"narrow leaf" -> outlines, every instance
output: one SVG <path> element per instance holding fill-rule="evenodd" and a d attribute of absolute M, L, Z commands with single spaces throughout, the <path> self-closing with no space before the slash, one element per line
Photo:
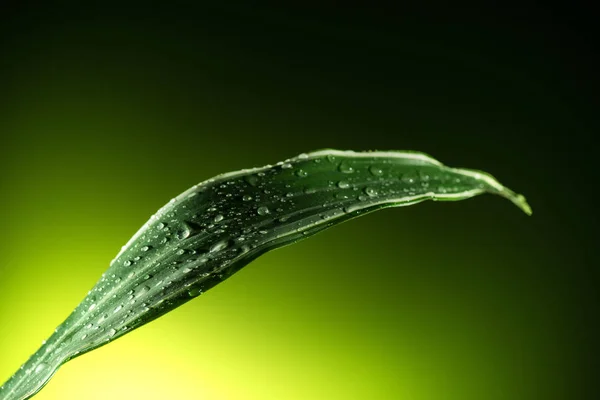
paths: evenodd
<path fill-rule="evenodd" d="M 452 201 L 466 199 L 486 192 L 506 197 L 529 215 L 531 210 L 524 198 L 505 187 L 488 174 L 480 171 L 450 168 L 423 153 L 394 151 L 386 152 L 362 152 L 323 150 L 298 156 L 275 165 L 223 174 L 196 185 L 173 199 L 152 216 L 121 250 L 98 282 L 79 305 L 42 346 L 0 390 L 0 399 L 8 400 L 29 398 L 39 391 L 63 363 L 120 337 L 166 313 L 210 289 L 265 252 L 295 242 L 340 222 L 385 207 L 411 205 L 426 200 Z"/>

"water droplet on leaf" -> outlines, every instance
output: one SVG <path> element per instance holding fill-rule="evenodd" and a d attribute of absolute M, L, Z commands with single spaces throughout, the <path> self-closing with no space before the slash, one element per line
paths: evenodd
<path fill-rule="evenodd" d="M 259 207 L 258 206 L 257 213 L 262 216 L 269 214 L 270 212 L 268 208 L 269 207 L 263 206 Z"/>
<path fill-rule="evenodd" d="M 222 241 L 216 243 L 210 247 L 209 252 L 212 253 L 220 251 L 224 249 L 228 246 L 228 242 L 226 241 Z"/>
<path fill-rule="evenodd" d="M 252 186 L 256 186 L 257 185 L 259 180 L 257 176 L 253 175 L 250 175 L 245 177 L 245 181 Z"/>
<path fill-rule="evenodd" d="M 345 173 L 352 173 L 354 172 L 354 168 L 352 166 L 345 162 L 342 162 L 339 166 L 338 168 L 340 172 Z"/>
<path fill-rule="evenodd" d="M 383 175 L 383 170 L 380 168 L 376 166 L 370 166 L 369 169 L 370 173 L 375 176 L 379 176 Z"/>
<path fill-rule="evenodd" d="M 47 368 L 47 364 L 43 362 L 39 364 L 38 364 L 35 369 L 34 371 L 35 373 L 39 373 L 43 371 L 43 370 Z"/>
<path fill-rule="evenodd" d="M 377 189 L 370 187 L 366 187 L 364 190 L 365 194 L 366 194 L 371 197 L 374 197 L 378 195 L 378 193 Z"/>

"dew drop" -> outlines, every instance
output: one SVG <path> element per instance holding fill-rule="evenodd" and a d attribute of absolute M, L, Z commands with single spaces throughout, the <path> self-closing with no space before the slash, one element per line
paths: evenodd
<path fill-rule="evenodd" d="M 188 227 L 184 225 L 184 227 L 181 231 L 177 233 L 177 238 L 181 240 L 185 239 L 189 237 L 191 233 L 190 229 L 188 229 Z"/>
<path fill-rule="evenodd" d="M 39 364 L 38 364 L 35 369 L 34 371 L 35 373 L 39 373 L 43 371 L 43 370 L 47 368 L 47 364 L 43 362 Z"/>
<path fill-rule="evenodd" d="M 308 173 L 305 171 L 301 169 L 300 169 L 295 172 L 296 177 L 297 176 L 300 177 L 304 177 L 308 176 Z"/>
<path fill-rule="evenodd" d="M 256 186 L 257 185 L 259 180 L 257 176 L 253 175 L 251 175 L 245 177 L 245 181 L 252 186 Z"/>
<path fill-rule="evenodd" d="M 141 297 L 143 294 L 147 293 L 150 289 L 150 287 L 145 285 L 138 289 L 138 290 L 135 296 L 137 298 Z"/>
<path fill-rule="evenodd" d="M 365 194 L 366 194 L 371 197 L 374 197 L 378 195 L 378 193 L 377 189 L 370 187 L 366 187 L 364 190 Z"/>
<path fill-rule="evenodd" d="M 147 245 L 145 247 L 144 245 L 141 249 L 141 251 L 145 252 L 150 250 L 151 246 Z"/>
<path fill-rule="evenodd" d="M 242 198 L 242 200 L 248 202 L 246 201 L 250 201 L 252 200 L 252 196 L 248 195 L 244 195 Z"/>
<path fill-rule="evenodd" d="M 416 174 L 413 172 L 408 172 L 408 173 L 402 176 L 401 180 L 405 183 L 412 184 L 415 182 Z"/>
<path fill-rule="evenodd" d="M 216 243 L 210 247 L 209 252 L 213 253 L 216 252 L 220 251 L 224 249 L 228 246 L 228 242 L 226 241 L 221 241 Z"/>
<path fill-rule="evenodd" d="M 339 181 L 337 185 L 339 188 L 344 189 L 349 188 L 350 186 L 349 182 L 345 181 Z"/>
<path fill-rule="evenodd" d="M 224 219 L 223 215 L 219 214 L 215 216 L 213 220 L 216 224 L 217 223 L 223 220 Z"/>
<path fill-rule="evenodd" d="M 338 168 L 340 172 L 345 173 L 352 173 L 354 172 L 354 168 L 350 165 L 344 162 L 342 162 L 339 166 Z"/>
<path fill-rule="evenodd" d="M 128 267 L 129 266 L 133 263 L 129 260 L 127 260 L 124 262 L 124 266 Z"/>
<path fill-rule="evenodd" d="M 108 333 L 109 337 L 113 337 L 116 333 L 117 332 L 116 329 L 112 328 L 108 331 Z"/>
<path fill-rule="evenodd" d="M 283 163 L 281 166 L 282 169 L 288 169 L 292 168 L 292 165 L 289 163 Z"/>
<path fill-rule="evenodd" d="M 269 214 L 270 212 L 268 208 L 269 207 L 263 206 L 259 207 L 258 206 L 257 213 L 262 216 Z"/>
<path fill-rule="evenodd" d="M 375 176 L 381 176 L 383 173 L 382 169 L 376 166 L 370 166 L 369 169 L 370 173 Z"/>

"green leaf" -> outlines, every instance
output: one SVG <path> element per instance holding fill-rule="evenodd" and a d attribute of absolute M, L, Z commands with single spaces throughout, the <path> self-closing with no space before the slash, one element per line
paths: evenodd
<path fill-rule="evenodd" d="M 114 340 L 189 301 L 221 282 L 265 252 L 300 240 L 338 223 L 385 207 L 406 206 L 426 200 L 452 201 L 466 199 L 485 192 L 500 195 L 510 200 L 527 214 L 531 214 L 531 210 L 524 198 L 505 187 L 488 174 L 480 171 L 450 168 L 423 153 L 394 151 L 386 152 L 362 152 L 323 150 L 298 156 L 275 165 L 223 174 L 196 185 L 173 199 L 156 213 L 124 246 L 88 295 L 45 343 L 0 390 L 0 399 L 26 399 L 38 392 L 64 362 Z"/>

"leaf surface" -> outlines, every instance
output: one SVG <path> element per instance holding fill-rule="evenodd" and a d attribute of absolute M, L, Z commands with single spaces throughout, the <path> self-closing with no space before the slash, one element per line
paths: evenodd
<path fill-rule="evenodd" d="M 402 151 L 364 152 L 323 150 L 301 155 L 277 164 L 220 175 L 194 186 L 173 199 L 148 220 L 121 250 L 88 295 L 45 343 L 0 389 L 0 400 L 27 399 L 39 391 L 63 363 L 109 342 L 149 322 L 210 289 L 265 252 L 300 240 L 341 222 L 386 207 L 408 206 L 426 200 L 452 201 L 466 199 L 486 192 L 506 197 L 528 214 L 532 212 L 524 197 L 503 186 L 489 174 L 477 170 L 449 168 L 423 153 Z"/>

